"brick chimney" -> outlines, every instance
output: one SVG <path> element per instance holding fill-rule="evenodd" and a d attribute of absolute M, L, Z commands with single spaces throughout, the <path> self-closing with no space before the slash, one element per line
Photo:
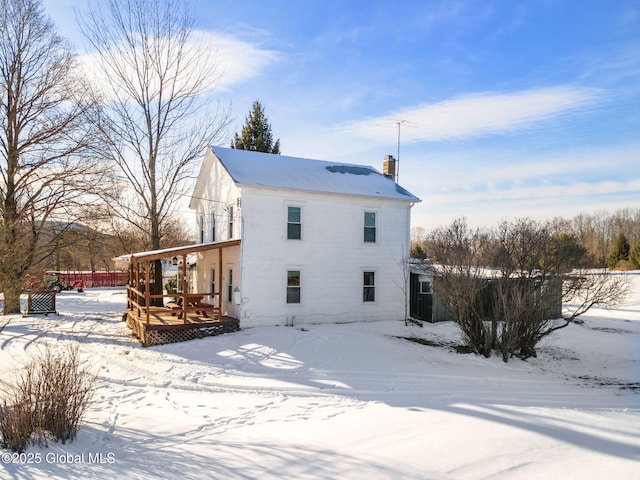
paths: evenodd
<path fill-rule="evenodd" d="M 383 172 L 384 176 L 394 181 L 396 176 L 396 159 L 391 155 L 387 155 L 384 160 L 383 165 Z"/>

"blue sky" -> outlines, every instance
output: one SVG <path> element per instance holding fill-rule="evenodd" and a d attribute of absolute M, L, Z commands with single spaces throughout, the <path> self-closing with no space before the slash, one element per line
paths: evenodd
<path fill-rule="evenodd" d="M 210 101 L 230 105 L 235 119 L 228 137 L 240 129 L 254 99 L 261 100 L 284 155 L 371 165 L 381 170 L 385 154 L 398 154 L 398 123 L 401 122 L 399 183 L 423 200 L 413 208 L 412 225 L 429 229 L 464 216 L 472 225 L 493 226 L 502 220 L 523 217 L 541 219 L 629 207 L 640 208 L 640 1 L 550 0 L 415 1 L 279 0 L 268 1 L 204 0 L 192 2 L 201 30 L 208 34 L 222 71 L 217 90 L 210 93 Z M 73 8 L 83 8 L 83 0 L 44 0 L 46 10 L 64 34 L 81 49 L 83 44 L 75 25 Z"/>

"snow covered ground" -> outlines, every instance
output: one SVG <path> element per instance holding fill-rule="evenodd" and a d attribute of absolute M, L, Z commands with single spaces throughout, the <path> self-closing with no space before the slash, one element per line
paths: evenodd
<path fill-rule="evenodd" d="M 437 342 L 457 341 L 457 330 L 451 322 L 420 327 L 393 322 L 258 328 L 183 343 L 147 348 L 142 348 L 121 320 L 125 305 L 123 289 L 87 289 L 84 293 L 64 292 L 57 297 L 59 315 L 0 318 L 0 379 L 12 380 L 13 370 L 48 343 L 79 342 L 82 357 L 98 374 L 95 397 L 76 441 L 63 445 L 51 442 L 48 447 L 31 446 L 22 457 L 1 451 L 0 478 L 15 479 L 157 478 L 206 479 L 550 479 L 640 479 L 640 272 L 631 273 L 635 289 L 627 303 L 614 310 L 594 310 L 584 316 L 584 325 L 571 325 L 545 340 L 536 359 L 508 361 L 458 354 L 446 348 L 422 345 L 399 338 L 414 336 Z"/>

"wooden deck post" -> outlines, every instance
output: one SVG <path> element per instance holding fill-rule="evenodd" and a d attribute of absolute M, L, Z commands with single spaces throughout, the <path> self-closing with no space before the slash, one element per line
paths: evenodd
<path fill-rule="evenodd" d="M 140 263 L 136 263 L 136 278 L 135 285 L 136 291 L 140 291 Z M 140 299 L 138 294 L 136 293 L 137 314 L 137 318 L 141 316 L 140 303 L 141 299 Z"/>
<path fill-rule="evenodd" d="M 183 288 L 182 289 L 183 299 L 182 303 L 183 311 L 182 317 L 183 319 L 183 323 L 187 324 L 187 309 L 188 305 L 187 298 L 188 289 L 187 274 L 187 264 L 186 260 L 188 256 L 186 254 L 182 256 L 182 284 Z"/>
<path fill-rule="evenodd" d="M 146 317 L 146 323 L 149 324 L 150 322 L 150 305 L 151 307 L 150 300 L 151 300 L 150 295 L 150 268 L 151 263 L 146 261 L 145 266 L 145 295 Z"/>
<path fill-rule="evenodd" d="M 222 294 L 221 296 L 222 289 L 223 273 L 223 269 L 222 260 L 223 262 L 222 248 L 218 248 L 218 266 L 219 264 L 218 272 L 218 276 L 219 280 L 217 284 L 218 296 L 218 304 L 220 318 L 222 315 Z"/>

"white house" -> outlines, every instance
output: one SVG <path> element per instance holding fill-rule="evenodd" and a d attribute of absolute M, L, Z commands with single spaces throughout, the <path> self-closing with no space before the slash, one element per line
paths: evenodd
<path fill-rule="evenodd" d="M 410 208 L 420 200 L 392 180 L 394 160 L 387 156 L 389 175 L 384 175 L 372 167 L 298 158 L 210 146 L 203 162 L 190 204 L 197 214 L 199 243 L 240 241 L 224 248 L 197 253 L 197 291 L 220 292 L 221 313 L 239 319 L 241 327 L 330 322 L 404 319 L 406 314 L 408 279 L 405 267 L 410 247 Z"/>

